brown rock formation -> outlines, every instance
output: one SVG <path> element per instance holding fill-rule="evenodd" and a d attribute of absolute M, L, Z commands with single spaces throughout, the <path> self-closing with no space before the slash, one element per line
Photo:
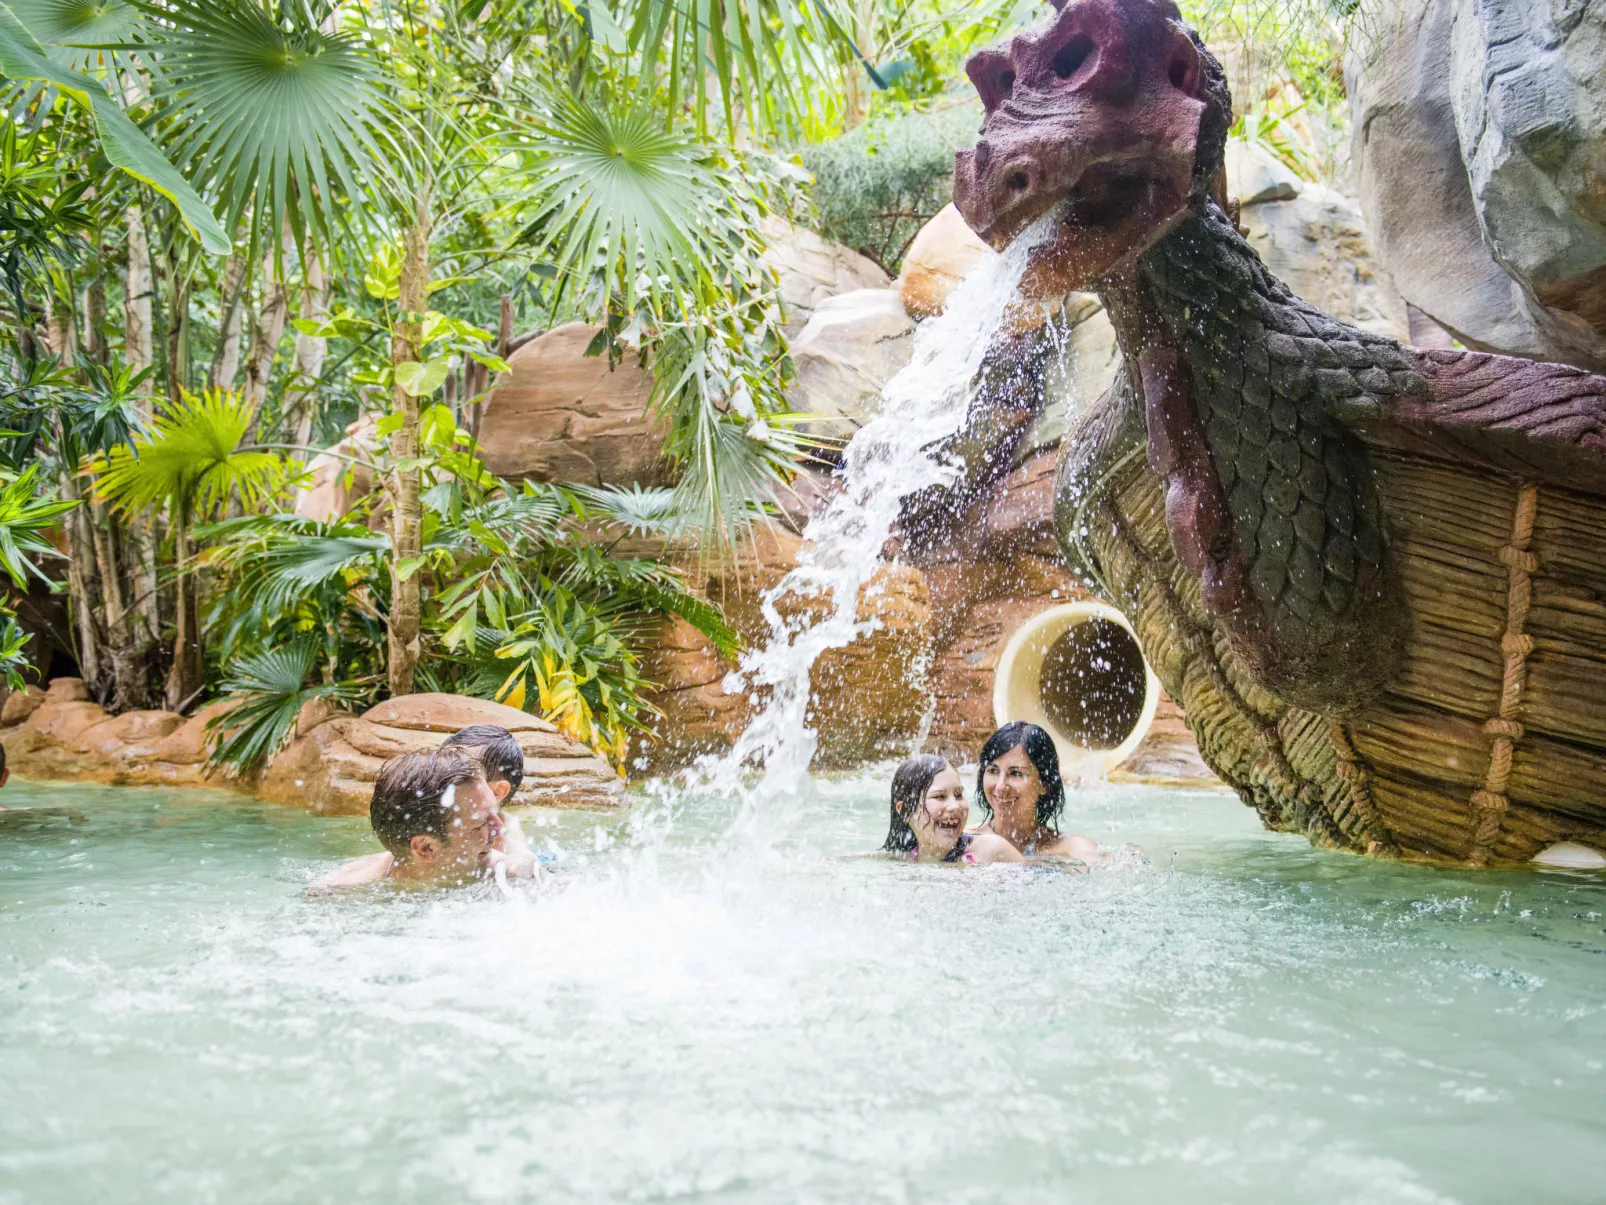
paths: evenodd
<path fill-rule="evenodd" d="M 444 694 L 420 694 L 389 700 L 359 717 L 335 711 L 319 700 L 304 709 L 292 740 L 257 779 L 239 779 L 207 767 L 210 745 L 207 723 L 231 702 L 214 702 L 188 718 L 166 711 L 134 711 L 110 718 L 97 704 L 76 696 L 86 693 L 78 679 L 56 679 L 27 721 L 0 729 L 10 768 L 23 777 L 133 785 L 202 786 L 254 792 L 264 799 L 324 814 L 366 814 L 376 776 L 385 759 L 400 753 L 438 747 L 448 734 L 473 723 L 497 724 L 513 731 L 526 755 L 526 773 L 515 803 L 565 807 L 620 806 L 625 787 L 610 767 L 583 746 L 564 737 L 549 722 L 494 702 Z"/>
<path fill-rule="evenodd" d="M 624 786 L 608 765 L 582 745 L 564 738 L 550 722 L 498 703 L 449 694 L 425 693 L 391 699 L 362 714 L 304 715 L 293 740 L 268 766 L 256 788 L 261 798 L 323 814 L 366 814 L 377 774 L 386 759 L 406 752 L 437 748 L 449 734 L 473 723 L 496 724 L 513 732 L 525 754 L 525 779 L 513 803 L 565 807 L 615 807 L 623 804 Z"/>
<path fill-rule="evenodd" d="M 666 484 L 670 477 L 662 455 L 662 432 L 644 415 L 651 390 L 651 375 L 628 357 L 611 370 L 606 356 L 588 357 L 584 354 L 598 328 L 572 322 L 529 341 L 510 356 L 511 373 L 502 376 L 486 401 L 479 436 L 487 469 L 500 477 L 592 484 Z"/>

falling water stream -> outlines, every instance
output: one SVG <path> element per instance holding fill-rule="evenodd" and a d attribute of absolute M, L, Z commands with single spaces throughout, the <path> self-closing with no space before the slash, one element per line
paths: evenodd
<path fill-rule="evenodd" d="M 1018 287 L 1032 251 L 1051 236 L 1060 218 L 1052 211 L 1031 224 L 1002 254 L 988 251 L 948 297 L 942 314 L 917 326 L 910 363 L 886 383 L 876 415 L 855 433 L 845 451 L 838 492 L 807 524 L 797 566 L 765 594 L 762 609 L 771 631 L 765 645 L 746 656 L 727 687 L 751 689 L 762 701 L 756 714 L 728 754 L 699 767 L 701 782 L 718 790 L 742 792 L 751 804 L 795 795 L 805 783 L 818 740 L 807 721 L 812 670 L 823 653 L 845 647 L 870 631 L 874 621 L 859 619 L 860 596 L 882 564 L 882 553 L 905 500 L 931 488 L 953 484 L 965 470 L 963 462 L 942 452 L 942 442 L 958 432 L 969 408 L 971 383 L 1011 306 L 1019 302 Z M 827 598 L 824 614 L 809 608 L 783 616 L 785 601 Z M 739 823 L 752 821 L 758 813 L 750 806 Z"/>

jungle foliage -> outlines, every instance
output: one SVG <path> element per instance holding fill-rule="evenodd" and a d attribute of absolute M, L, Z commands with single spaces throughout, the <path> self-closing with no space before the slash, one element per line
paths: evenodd
<path fill-rule="evenodd" d="M 94 697 L 115 709 L 234 700 L 216 727 L 218 761 L 249 770 L 282 744 L 309 699 L 355 707 L 413 689 L 462 690 L 541 713 L 623 766 L 630 739 L 653 723 L 640 656 L 664 616 L 689 621 L 725 654 L 737 645 L 717 608 L 688 588 L 676 558 L 740 553 L 745 526 L 773 509 L 811 449 L 786 401 L 792 371 L 765 237 L 773 214 L 819 228 L 895 269 L 914 230 L 945 201 L 950 158 L 976 121 L 961 68 L 969 52 L 1044 15 L 1034 0 L 744 0 L 547 2 L 543 0 L 0 0 L 0 429 L 0 668 L 14 686 L 50 649 L 76 662 Z M 591 354 L 646 365 L 676 485 L 653 490 L 502 481 L 487 474 L 476 443 L 483 400 L 519 333 L 577 319 L 599 329 Z M 1287 71 L 1306 100 L 1329 105 L 1326 30 L 1341 14 L 1301 27 Z M 360 498 L 341 514 L 298 512 L 295 501 L 319 452 Z M 1249 29 L 1261 0 L 1233 0 L 1224 13 Z M 25 602 L 41 619 L 25 636 L 12 613 Z"/>

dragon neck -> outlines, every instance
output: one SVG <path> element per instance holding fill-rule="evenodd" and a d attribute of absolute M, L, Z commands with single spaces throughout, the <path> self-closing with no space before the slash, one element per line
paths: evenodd
<path fill-rule="evenodd" d="M 1377 658 L 1361 659 L 1353 646 L 1395 606 L 1385 590 L 1385 544 L 1381 511 L 1365 449 L 1339 419 L 1345 410 L 1378 410 L 1395 396 L 1422 388 L 1414 363 L 1395 341 L 1345 325 L 1297 297 L 1270 272 L 1218 205 L 1206 198 L 1124 271 L 1104 281 L 1099 292 L 1114 326 L 1147 427 L 1150 466 L 1166 483 L 1166 520 L 1178 561 L 1200 577 L 1203 598 L 1263 680 L 1277 684 L 1292 701 L 1353 702 L 1372 692 L 1399 651 L 1397 638 Z M 1360 660 L 1378 662 L 1362 674 Z"/>

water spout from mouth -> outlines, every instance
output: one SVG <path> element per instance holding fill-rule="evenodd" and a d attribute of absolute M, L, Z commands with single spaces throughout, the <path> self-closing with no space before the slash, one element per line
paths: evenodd
<path fill-rule="evenodd" d="M 878 414 L 857 432 L 846 448 L 838 493 L 807 525 L 797 566 L 763 596 L 762 610 L 771 632 L 763 647 L 748 654 L 726 682 L 727 691 L 747 691 L 760 700 L 758 711 L 726 756 L 704 760 L 695 773 L 705 787 L 740 794 L 744 803 L 736 828 L 750 827 L 764 810 L 761 802 L 798 796 L 808 789 L 808 770 L 818 739 L 807 721 L 812 669 L 822 654 L 851 644 L 875 626 L 857 616 L 861 592 L 876 572 L 905 500 L 922 491 L 954 485 L 966 468 L 962 460 L 942 454 L 941 447 L 964 423 L 970 399 L 970 384 L 1014 303 L 1033 249 L 1052 238 L 1061 218 L 1056 208 L 1037 219 L 1002 253 L 988 252 L 949 297 L 943 313 L 917 327 L 911 362 L 884 386 Z M 826 599 L 827 608 L 805 607 L 788 619 L 781 604 Z"/>

